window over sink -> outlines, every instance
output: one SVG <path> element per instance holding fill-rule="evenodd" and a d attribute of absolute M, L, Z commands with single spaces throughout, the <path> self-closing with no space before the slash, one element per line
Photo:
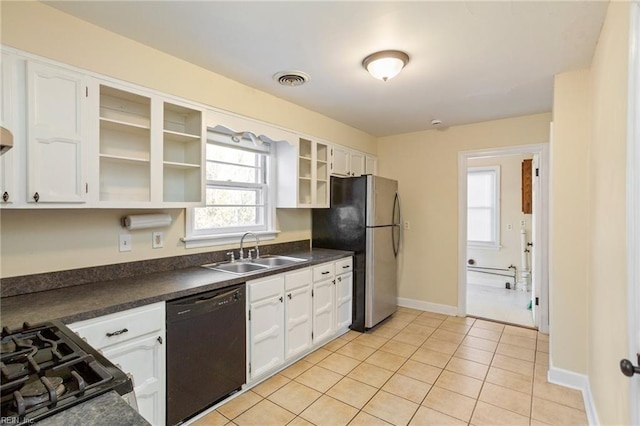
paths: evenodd
<path fill-rule="evenodd" d="M 250 231 L 259 235 L 261 240 L 275 238 L 275 208 L 273 163 L 274 153 L 270 143 L 261 141 L 248 132 L 229 135 L 209 130 L 206 148 L 206 181 L 205 206 L 187 209 L 187 236 L 185 240 L 187 248 L 238 242 L 243 233 Z"/>

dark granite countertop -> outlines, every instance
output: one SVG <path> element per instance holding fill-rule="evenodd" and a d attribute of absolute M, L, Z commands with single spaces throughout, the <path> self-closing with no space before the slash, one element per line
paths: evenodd
<path fill-rule="evenodd" d="M 82 426 L 86 425 L 99 426 L 112 426 L 116 425 L 139 426 L 146 426 L 150 424 L 119 395 L 115 391 L 111 391 L 74 406 L 50 417 L 49 416 L 36 424 L 46 426 Z"/>
<path fill-rule="evenodd" d="M 240 276 L 199 267 L 192 267 L 170 271 L 151 273 L 132 277 L 101 281 L 74 286 L 1 298 L 0 322 L 2 326 L 17 327 L 26 322 L 36 323 L 49 320 L 58 319 L 67 324 L 117 312 L 153 303 L 175 299 L 221 288 L 259 278 L 337 259 L 353 255 L 353 252 L 313 248 L 315 249 L 286 253 L 286 255 L 305 259 L 307 261 L 284 267 L 270 269 Z"/>

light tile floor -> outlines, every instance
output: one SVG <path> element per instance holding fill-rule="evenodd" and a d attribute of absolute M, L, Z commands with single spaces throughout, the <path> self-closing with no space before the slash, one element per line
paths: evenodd
<path fill-rule="evenodd" d="M 474 316 L 531 327 L 533 327 L 534 323 L 532 313 L 527 307 L 531 299 L 531 292 L 527 292 L 516 290 L 512 290 L 468 283 L 467 286 L 467 313 Z"/>
<path fill-rule="evenodd" d="M 281 372 L 226 403 L 197 421 L 193 425 L 398 425 L 586 425 L 587 421 L 581 392 L 548 383 L 546 377 L 548 366 L 548 337 L 533 330 L 481 320 L 453 317 L 400 307 L 397 313 L 370 332 L 363 334 L 351 331 L 318 349 Z"/>

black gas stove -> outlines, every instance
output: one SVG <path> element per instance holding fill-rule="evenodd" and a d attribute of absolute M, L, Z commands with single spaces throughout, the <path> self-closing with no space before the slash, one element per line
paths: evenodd
<path fill-rule="evenodd" d="M 133 391 L 132 380 L 124 373 L 62 323 L 57 320 L 36 325 L 24 324 L 22 328 L 13 331 L 4 326 L 1 333 L 0 352 L 1 393 L 0 424 L 22 424 L 35 422 L 65 409 L 112 390 L 124 395 Z"/>

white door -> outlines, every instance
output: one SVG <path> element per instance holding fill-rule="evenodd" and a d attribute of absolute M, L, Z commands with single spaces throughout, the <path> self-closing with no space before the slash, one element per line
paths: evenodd
<path fill-rule="evenodd" d="M 333 334 L 334 318 L 334 306 L 335 278 L 314 283 L 313 304 L 313 327 L 314 331 L 313 338 L 316 343 L 328 338 Z"/>
<path fill-rule="evenodd" d="M 311 284 L 309 284 L 286 292 L 285 301 L 286 323 L 286 359 L 289 359 L 305 351 L 311 347 L 312 343 L 312 307 Z"/>
<path fill-rule="evenodd" d="M 332 148 L 332 167 L 331 172 L 333 175 L 344 176 L 350 176 L 349 152 L 345 149 L 336 146 Z"/>
<path fill-rule="evenodd" d="M 278 366 L 284 362 L 284 298 L 281 294 L 273 296 L 250 303 L 250 327 L 249 331 L 250 353 L 250 377 L 253 378 L 260 376 Z"/>
<path fill-rule="evenodd" d="M 365 174 L 365 155 L 359 153 L 351 153 L 350 164 L 351 172 L 351 176 L 360 176 Z"/>
<path fill-rule="evenodd" d="M 134 390 L 140 414 L 152 425 L 161 425 L 165 423 L 165 354 L 162 340 L 159 335 L 152 335 L 145 338 L 136 339 L 130 342 L 112 347 L 104 350 L 104 356 L 114 363 L 120 365 L 123 371 L 132 375 L 134 382 Z"/>
<path fill-rule="evenodd" d="M 352 295 L 353 275 L 350 271 L 349 273 L 338 275 L 336 279 L 336 330 L 340 330 L 351 325 L 352 321 Z"/>
<path fill-rule="evenodd" d="M 28 189 L 27 198 L 29 202 L 45 203 L 49 202 L 72 203 L 84 202 L 86 198 L 87 186 L 86 154 L 87 146 L 85 134 L 86 121 L 84 117 L 85 113 L 86 89 L 82 75 L 73 72 L 34 62 L 27 62 L 27 89 L 28 93 L 27 112 L 27 165 Z"/>

